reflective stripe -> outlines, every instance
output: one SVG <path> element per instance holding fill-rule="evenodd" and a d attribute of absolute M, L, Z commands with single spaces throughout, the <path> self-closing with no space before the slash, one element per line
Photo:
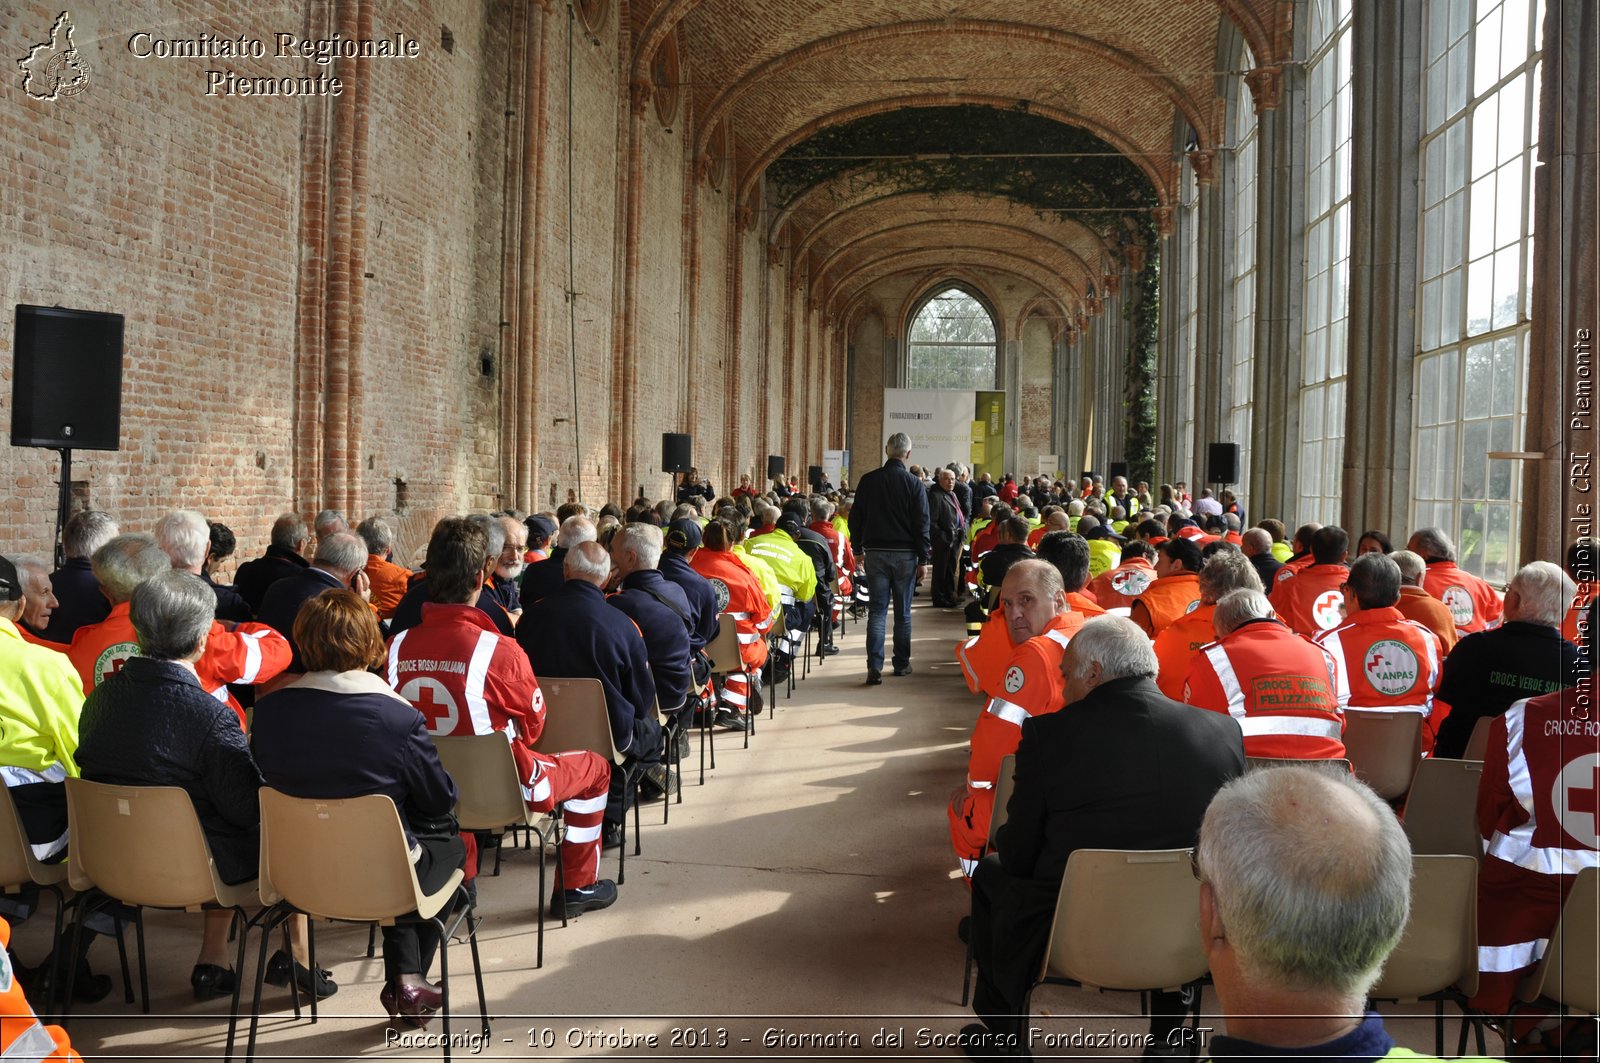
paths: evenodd
<path fill-rule="evenodd" d="M 1600 867 L 1600 851 L 1585 849 L 1568 849 L 1557 847 L 1538 847 L 1531 844 L 1532 822 L 1514 829 L 1509 835 L 1498 831 L 1487 842 L 1485 854 L 1506 862 L 1544 875 L 1576 875 L 1586 867 Z"/>
<path fill-rule="evenodd" d="M 788 587 L 784 587 L 780 592 L 780 602 L 783 604 L 795 604 L 797 599 L 794 591 Z"/>
<path fill-rule="evenodd" d="M 1244 737 L 1277 736 L 1298 736 L 1326 738 L 1335 741 L 1340 740 L 1342 732 L 1339 721 L 1323 718 L 1277 715 L 1250 715 L 1238 719 Z"/>
<path fill-rule="evenodd" d="M 472 719 L 475 734 L 486 734 L 494 729 L 489 709 L 484 693 L 488 670 L 500 636 L 497 631 L 484 631 L 480 635 L 468 665 L 465 677 L 465 700 Z"/>
<path fill-rule="evenodd" d="M 42 843 L 29 843 L 35 859 L 42 861 L 48 861 L 66 848 L 70 839 L 69 829 L 50 842 Z"/>
<path fill-rule="evenodd" d="M 735 620 L 748 620 L 752 619 L 752 614 L 745 612 L 729 612 L 726 615 Z"/>
<path fill-rule="evenodd" d="M 603 793 L 589 798 L 572 798 L 562 803 L 566 812 L 574 814 L 591 814 L 604 811 L 607 803 L 607 795 Z"/>
<path fill-rule="evenodd" d="M 978 637 L 974 636 L 968 639 L 957 648 L 956 657 L 963 670 L 969 686 L 975 689 L 978 685 L 978 677 L 967 656 L 967 652 L 978 642 Z"/>
<path fill-rule="evenodd" d="M 1019 706 L 999 698 L 991 698 L 986 708 L 987 712 L 1019 727 L 1031 716 L 1026 710 Z"/>
<path fill-rule="evenodd" d="M 968 786 L 973 789 L 984 790 L 990 790 L 994 788 L 995 783 L 991 781 L 980 781 L 968 778 Z"/>
<path fill-rule="evenodd" d="M 1478 946 L 1478 965 L 1481 973 L 1506 973 L 1518 971 L 1534 964 L 1542 957 L 1549 943 L 1548 938 L 1540 938 L 1535 940 L 1502 946 Z"/>
<path fill-rule="evenodd" d="M 1313 641 L 1336 661 L 1342 663 L 1346 660 L 1340 632 L 1346 628 L 1342 627 L 1326 631 L 1316 637 Z M 1334 691 L 1336 703 L 1341 711 L 1349 707 L 1351 697 L 1346 670 L 1340 666 L 1334 674 L 1330 674 L 1331 685 Z"/>
<path fill-rule="evenodd" d="M 11 766 L 0 766 L 0 783 L 7 787 L 11 787 L 41 783 L 61 783 L 68 775 L 59 761 L 41 773 L 30 769 Z"/>
<path fill-rule="evenodd" d="M 1324 653 L 1331 689 L 1333 690 L 1337 711 L 1342 713 L 1349 704 L 1351 697 L 1348 674 L 1343 657 L 1334 655 L 1321 646 L 1317 647 Z"/>
<path fill-rule="evenodd" d="M 51 1058 L 61 1058 L 61 1051 L 52 1037 L 36 1019 L 34 1023 L 11 1041 L 0 1055 L 0 1059 L 25 1061 L 35 1061 Z"/>
<path fill-rule="evenodd" d="M 601 835 L 603 824 L 598 823 L 591 826 L 581 826 L 567 825 L 565 832 L 565 842 L 573 845 L 591 843 L 599 839 Z"/>
<path fill-rule="evenodd" d="M 551 800 L 552 794 L 552 785 L 549 777 L 545 776 L 538 779 L 534 783 L 527 795 L 530 804 L 543 804 Z"/>
<path fill-rule="evenodd" d="M 1424 703 L 1378 706 L 1351 706 L 1361 712 L 1384 712 L 1389 713 L 1414 712 L 1426 715 L 1431 712 L 1431 697 L 1429 702 Z"/>
<path fill-rule="evenodd" d="M 964 876 L 970 878 L 974 873 L 979 861 L 962 857 L 959 860 L 961 869 Z"/>
<path fill-rule="evenodd" d="M 759 641 L 761 637 L 759 633 L 737 633 L 737 642 L 742 645 L 748 645 L 753 644 Z"/>
<path fill-rule="evenodd" d="M 238 682 L 245 684 L 251 684 L 255 682 L 260 670 L 262 659 L 262 655 L 258 641 L 264 636 L 263 632 L 253 633 L 239 632 L 246 652 L 246 661 L 241 675 Z"/>
<path fill-rule="evenodd" d="M 398 672 L 398 665 L 400 658 L 400 649 L 408 634 L 409 629 L 395 636 L 390 646 L 389 653 L 389 662 L 388 681 L 391 687 L 398 689 L 399 685 Z"/>
<path fill-rule="evenodd" d="M 1227 699 L 1229 714 L 1242 721 L 1245 717 L 1245 697 L 1225 649 L 1220 643 L 1213 643 L 1202 651 L 1211 663 Z"/>
<path fill-rule="evenodd" d="M 1071 636 L 1059 630 L 1052 629 L 1044 632 L 1044 636 L 1049 638 L 1064 649 L 1068 646 Z"/>

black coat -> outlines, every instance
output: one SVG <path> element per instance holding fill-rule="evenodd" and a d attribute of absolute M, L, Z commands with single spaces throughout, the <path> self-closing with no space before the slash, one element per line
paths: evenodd
<path fill-rule="evenodd" d="M 911 474 L 902 460 L 891 457 L 881 468 L 870 471 L 860 478 L 848 521 L 851 540 L 858 551 L 893 550 L 914 552 L 919 564 L 927 564 L 931 554 L 928 501 L 925 485 Z"/>
<path fill-rule="evenodd" d="M 291 576 L 277 581 L 269 587 L 257 612 L 259 621 L 272 627 L 288 640 L 293 650 L 293 659 L 288 671 L 302 674 L 306 669 L 293 637 L 294 620 L 303 604 L 329 590 L 346 586 L 334 576 L 319 568 L 308 567 Z"/>
<path fill-rule="evenodd" d="M 525 610 L 560 589 L 565 582 L 563 566 L 567 549 L 563 547 L 553 547 L 546 559 L 531 564 L 524 570 L 521 586 L 521 598 Z"/>
<path fill-rule="evenodd" d="M 930 537 L 932 542 L 948 547 L 960 541 L 963 524 L 959 495 L 953 491 L 947 492 L 935 485 L 929 487 L 927 492 L 930 517 Z"/>
<path fill-rule="evenodd" d="M 235 713 L 229 706 L 206 694 L 193 672 L 176 663 L 134 656 L 92 691 L 85 702 L 80 721 L 80 743 L 75 756 L 83 777 L 91 781 L 128 786 L 178 786 L 190 795 L 222 880 L 230 884 L 248 881 L 257 875 L 259 827 L 258 791 L 263 782 Z"/>
<path fill-rule="evenodd" d="M 1461 758 L 1478 719 L 1500 717 L 1514 702 L 1571 686 L 1576 682 L 1580 655 L 1576 646 L 1566 641 L 1555 627 L 1513 621 L 1491 630 L 1464 635 L 1445 659 L 1436 698 L 1450 705 L 1452 710 L 1438 729 L 1433 756 L 1445 758 Z"/>
<path fill-rule="evenodd" d="M 259 613 L 267 590 L 271 585 L 279 580 L 296 574 L 309 567 L 309 561 L 294 551 L 274 545 L 269 545 L 263 557 L 243 563 L 236 571 L 234 586 L 254 613 Z"/>
<path fill-rule="evenodd" d="M 101 622 L 109 616 L 111 607 L 92 572 L 90 559 L 85 558 L 68 558 L 62 567 L 50 575 L 52 590 L 59 602 L 49 622 L 39 636 L 49 641 L 70 644 L 76 631 L 81 627 Z"/>

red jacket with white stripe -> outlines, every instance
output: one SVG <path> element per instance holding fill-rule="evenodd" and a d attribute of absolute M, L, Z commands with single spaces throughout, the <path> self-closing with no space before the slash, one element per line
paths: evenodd
<path fill-rule="evenodd" d="M 1192 705 L 1232 715 L 1242 728 L 1246 757 L 1294 759 L 1335 759 L 1344 757 L 1342 706 L 1350 696 L 1342 662 L 1324 649 L 1296 635 L 1276 619 L 1251 620 L 1196 654 L 1185 681 L 1184 700 Z"/>
<path fill-rule="evenodd" d="M 1444 652 L 1440 638 L 1422 624 L 1407 619 L 1394 607 L 1359 610 L 1346 624 L 1322 633 L 1314 641 L 1343 662 L 1349 688 L 1349 700 L 1344 707 L 1382 711 L 1420 713 L 1424 718 L 1424 749 L 1431 749 L 1434 730 L 1431 718 Z"/>
<path fill-rule="evenodd" d="M 764 638 L 779 614 L 770 604 L 755 576 L 735 553 L 701 548 L 690 561 L 690 566 L 710 583 L 717 603 L 718 613 L 729 613 L 735 621 L 742 662 L 748 667 L 757 669 L 767 660 L 767 648 Z"/>
<path fill-rule="evenodd" d="M 1042 633 L 1016 647 L 996 687 L 985 692 L 991 695 L 972 733 L 968 772 L 968 789 L 992 789 L 1003 757 L 1015 752 L 1020 741 L 1021 725 L 1027 718 L 1056 711 L 1063 706 L 1064 684 L 1060 670 L 1061 660 L 1076 625 L 1067 618 L 1074 616 L 1069 612 L 1053 617 Z"/>
<path fill-rule="evenodd" d="M 292 661 L 292 650 L 286 638 L 268 625 L 250 622 L 240 623 L 231 631 L 215 620 L 208 634 L 206 649 L 194 667 L 202 687 L 213 697 L 231 708 L 245 727 L 245 711 L 228 689 L 228 684 L 254 684 L 266 682 L 282 673 Z M 128 658 L 140 655 L 137 635 L 129 618 L 130 602 L 115 605 L 108 617 L 100 623 L 79 628 L 66 654 L 78 670 L 86 696 L 98 682 L 117 671 Z"/>
<path fill-rule="evenodd" d="M 1273 608 L 1292 630 L 1309 638 L 1340 625 L 1346 620 L 1342 608 L 1344 600 L 1340 587 L 1347 581 L 1349 569 L 1344 564 L 1312 564 L 1301 571 L 1297 577 L 1275 585 L 1269 596 Z"/>
<path fill-rule="evenodd" d="M 421 623 L 394 636 L 389 645 L 387 675 L 390 685 L 426 718 L 429 733 L 438 736 L 504 733 L 510 743 L 528 802 L 547 800 L 550 783 L 543 775 L 551 761 L 533 751 L 544 725 L 545 705 L 527 655 L 515 640 L 501 635 L 490 617 L 473 604 L 424 603 Z"/>
<path fill-rule="evenodd" d="M 1515 703 L 1491 725 L 1478 794 L 1477 821 L 1486 847 L 1478 885 L 1480 993 L 1472 1002 L 1499 1014 L 1505 1010 L 1520 976 L 1542 956 L 1566 895 L 1580 869 L 1600 866 L 1600 721 L 1593 710 L 1600 692 L 1589 676 L 1579 686 Z"/>
<path fill-rule="evenodd" d="M 1454 562 L 1429 558 L 1423 578 L 1423 588 L 1446 605 L 1450 611 L 1460 636 L 1498 627 L 1503 617 L 1503 601 L 1493 587 L 1477 576 L 1460 569 Z"/>

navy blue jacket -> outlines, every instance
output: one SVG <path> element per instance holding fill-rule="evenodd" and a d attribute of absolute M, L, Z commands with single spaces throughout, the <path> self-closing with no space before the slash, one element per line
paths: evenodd
<path fill-rule="evenodd" d="M 111 605 L 101 592 L 100 587 L 92 572 L 90 559 L 85 558 L 66 559 L 63 567 L 50 575 L 52 589 L 59 602 L 44 630 L 36 634 L 47 640 L 69 645 L 78 628 L 103 621 L 109 616 Z"/>
<path fill-rule="evenodd" d="M 717 635 L 719 626 L 715 592 L 706 578 L 692 568 L 683 555 L 672 551 L 663 552 L 657 569 L 665 579 L 682 590 L 690 608 L 691 622 L 689 633 L 691 651 L 703 650 Z"/>
<path fill-rule="evenodd" d="M 559 589 L 565 581 L 563 567 L 567 548 L 556 547 L 551 549 L 547 558 L 529 565 L 524 570 L 520 592 L 521 601 L 525 609 Z"/>
<path fill-rule="evenodd" d="M 689 632 L 693 613 L 681 589 L 667 580 L 659 570 L 648 569 L 632 573 L 624 579 L 620 591 L 607 599 L 610 605 L 630 617 L 644 636 L 658 705 L 663 713 L 673 712 L 682 707 L 693 684 Z M 672 605 L 665 604 L 652 595 L 659 595 Z"/>
<path fill-rule="evenodd" d="M 263 557 L 243 563 L 236 571 L 234 586 L 252 610 L 259 614 L 268 588 L 279 580 L 297 574 L 309 567 L 309 561 L 294 551 L 274 545 L 269 545 Z"/>
<path fill-rule="evenodd" d="M 219 620 L 235 622 L 249 622 L 254 620 L 253 611 L 234 586 L 218 584 L 212 579 L 209 573 L 203 572 L 199 576 L 215 593 L 217 600 L 215 616 Z"/>
<path fill-rule="evenodd" d="M 324 570 L 309 566 L 294 575 L 277 581 L 269 586 L 257 612 L 259 621 L 273 627 L 289 641 L 294 654 L 288 671 L 298 673 L 307 671 L 293 637 L 294 621 L 304 603 L 330 589 L 339 589 L 347 586 Z"/>
<path fill-rule="evenodd" d="M 912 476 L 902 460 L 891 457 L 884 465 L 863 475 L 858 483 L 853 506 L 848 519 L 851 539 L 856 551 L 895 550 L 914 552 L 920 565 L 928 563 L 930 556 L 930 518 L 926 488 L 917 477 Z"/>
<path fill-rule="evenodd" d="M 602 682 L 611 719 L 613 738 L 619 752 L 629 752 L 633 743 L 635 718 L 648 718 L 655 694 L 645 640 L 631 619 L 620 610 L 610 606 L 601 588 L 580 580 L 570 580 L 536 604 L 529 605 L 517 627 L 517 640 L 527 654 L 536 676 L 594 678 Z"/>
<path fill-rule="evenodd" d="M 393 635 L 419 625 L 422 621 L 422 605 L 428 601 L 425 572 L 414 577 L 407 591 L 390 619 L 389 634 Z M 474 604 L 489 617 L 501 634 L 510 637 L 514 635 L 514 625 L 496 593 L 486 583 Z"/>

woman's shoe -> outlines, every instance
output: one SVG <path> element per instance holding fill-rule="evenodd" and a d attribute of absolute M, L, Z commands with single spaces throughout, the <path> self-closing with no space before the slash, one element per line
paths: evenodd
<path fill-rule="evenodd" d="M 235 974 L 233 970 L 210 964 L 196 964 L 190 977 L 195 1000 L 204 1001 L 223 996 L 231 996 L 235 987 Z"/>
<path fill-rule="evenodd" d="M 442 989 L 425 984 L 420 985 L 396 984 L 391 982 L 386 984 L 380 995 L 380 1002 L 388 1015 L 390 1025 L 396 1027 L 403 1025 L 418 1028 L 424 1028 L 443 1004 Z"/>
<path fill-rule="evenodd" d="M 328 998 L 339 991 L 328 970 L 318 968 L 315 973 L 297 961 L 293 960 L 288 952 L 280 949 L 270 957 L 265 976 L 266 983 L 276 987 L 288 986 L 291 968 L 297 985 L 302 993 L 310 994 L 314 992 L 318 999 Z"/>

